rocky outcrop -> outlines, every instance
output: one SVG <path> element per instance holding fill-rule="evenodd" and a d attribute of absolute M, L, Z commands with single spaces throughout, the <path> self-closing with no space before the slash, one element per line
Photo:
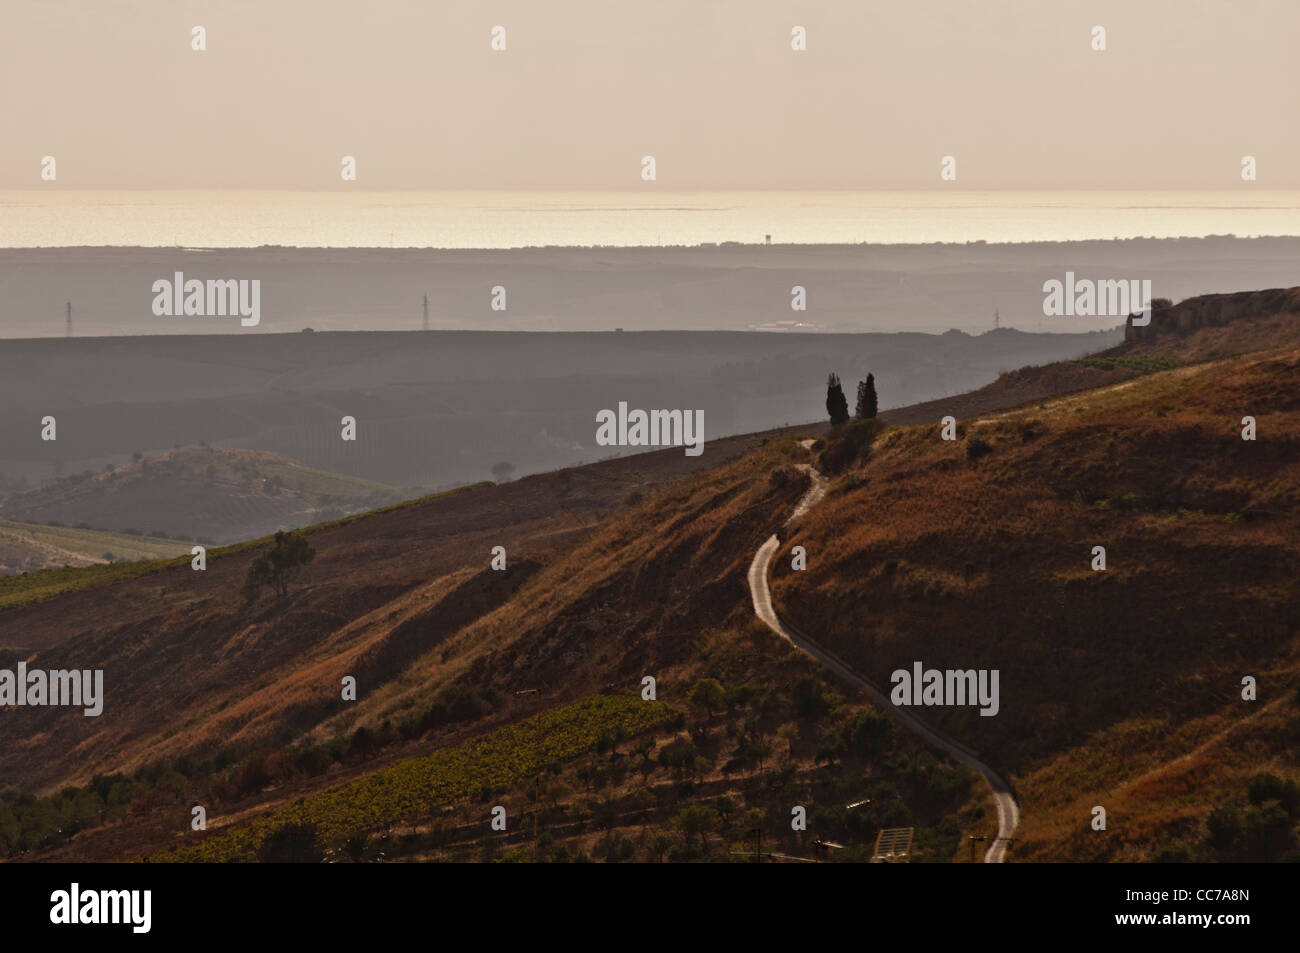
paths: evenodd
<path fill-rule="evenodd" d="M 1150 323 L 1145 326 L 1133 326 L 1134 314 L 1127 318 L 1125 330 L 1125 342 L 1148 342 L 1160 336 L 1172 334 L 1188 335 L 1202 328 L 1223 326 L 1241 319 L 1289 313 L 1300 313 L 1300 286 L 1296 288 L 1204 295 L 1187 299 L 1176 305 L 1171 305 L 1164 299 L 1157 299 L 1153 304 Z"/>

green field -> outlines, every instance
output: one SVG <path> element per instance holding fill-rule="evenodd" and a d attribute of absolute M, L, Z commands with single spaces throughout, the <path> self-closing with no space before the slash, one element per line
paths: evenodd
<path fill-rule="evenodd" d="M 54 526 L 6 520 L 0 520 L 0 551 L 7 545 L 27 543 L 39 548 L 50 547 L 74 557 L 96 561 L 103 560 L 109 552 L 118 561 L 168 558 L 190 552 L 191 542 L 132 535 L 100 530 Z"/>
<path fill-rule="evenodd" d="M 278 480 L 286 487 L 314 497 L 364 498 L 376 495 L 394 495 L 399 492 L 393 487 L 383 484 L 349 476 L 290 464 L 268 463 L 258 463 L 254 469 L 258 474 L 269 480 Z"/>
<path fill-rule="evenodd" d="M 67 567 L 0 577 L 0 611 L 52 598 L 64 593 L 125 580 L 158 572 L 167 568 L 188 565 L 191 544 L 167 540 L 152 540 L 176 547 L 182 555 L 168 558 L 152 558 L 144 561 L 101 563 L 80 567 Z M 398 503 L 307 527 L 302 532 L 309 534 L 332 527 L 344 525 L 373 516 L 423 504 L 435 499 L 492 485 L 487 481 Z M 272 537 L 268 536 L 207 550 L 208 560 L 246 551 L 268 544 Z M 148 538 L 110 534 L 101 535 L 138 541 Z M 99 531 L 71 530 L 75 533 L 94 533 Z M 61 528 L 41 526 L 36 528 L 56 530 Z M 12 524 L 28 528 L 34 524 Z"/>
<path fill-rule="evenodd" d="M 1188 361 L 1175 357 L 1150 354 L 1130 354 L 1115 356 L 1083 358 L 1071 362 L 1084 366 L 1106 371 L 1121 369 L 1134 371 L 1140 373 L 1151 373 L 1185 365 Z"/>
<path fill-rule="evenodd" d="M 314 824 L 320 844 L 333 845 L 358 832 L 369 832 L 403 821 L 427 817 L 445 805 L 486 789 L 501 790 L 532 776 L 545 764 L 567 761 L 590 750 L 602 735 L 611 736 L 620 730 L 626 738 L 667 727 L 680 713 L 662 702 L 646 702 L 635 696 L 599 695 L 549 711 L 501 729 L 484 738 L 397 763 L 351 783 L 298 800 L 248 824 L 195 837 L 195 842 L 149 858 L 154 861 L 221 862 L 256 860 L 258 848 L 269 834 L 285 824 Z"/>

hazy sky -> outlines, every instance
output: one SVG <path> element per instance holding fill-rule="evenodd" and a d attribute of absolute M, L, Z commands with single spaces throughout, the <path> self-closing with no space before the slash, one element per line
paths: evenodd
<path fill-rule="evenodd" d="M 640 156 L 656 156 L 659 188 L 938 188 L 940 157 L 957 156 L 958 188 L 1300 188 L 1300 2 L 1293 0 L 942 0 L 469 0 L 0 0 L 0 188 L 292 188 L 311 189 L 640 188 Z M 55 155 L 59 180 L 47 186 L 38 177 L 42 155 Z M 340 156 L 357 156 L 358 182 L 340 181 Z M 1258 183 L 1240 181 L 1241 156 L 1258 158 Z M 493 25 L 507 28 L 507 52 L 489 49 Z M 807 28 L 807 52 L 791 51 L 792 26 Z M 191 51 L 193 25 L 207 28 L 207 52 Z M 1090 48 L 1095 24 L 1107 28 L 1107 51 Z"/>

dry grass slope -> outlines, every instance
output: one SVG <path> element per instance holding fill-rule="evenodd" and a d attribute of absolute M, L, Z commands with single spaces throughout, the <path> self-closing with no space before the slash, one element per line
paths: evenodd
<path fill-rule="evenodd" d="M 1287 745 L 1207 747 L 1204 764 L 1170 763 L 1257 712 L 1238 697 L 1243 674 L 1261 678 L 1261 702 L 1281 719 L 1300 674 L 1296 659 L 1300 597 L 1300 373 L 1300 348 L 1181 367 L 1046 403 L 967 422 L 958 442 L 941 441 L 938 425 L 891 429 L 877 440 L 868 458 L 838 480 L 824 503 L 799 526 L 788 543 L 808 547 L 810 571 L 795 574 L 779 564 L 773 591 L 783 613 L 886 685 L 891 671 L 921 659 L 929 668 L 999 668 L 1003 708 L 996 718 L 980 718 L 973 710 L 931 709 L 934 719 L 1011 774 L 1024 802 L 1025 824 L 1019 857 L 1130 856 L 1121 845 L 1132 842 L 1149 851 L 1165 821 L 1176 828 L 1209 811 L 1216 789 L 1242 785 L 1241 771 L 1267 768 Z M 1092 807 L 1124 791 L 1110 838 L 1081 838 Z M 1256 417 L 1259 439 L 1242 440 L 1242 417 Z M 1107 570 L 1092 571 L 1092 547 L 1106 548 Z M 978 439 L 989 447 L 983 456 L 969 451 Z"/>

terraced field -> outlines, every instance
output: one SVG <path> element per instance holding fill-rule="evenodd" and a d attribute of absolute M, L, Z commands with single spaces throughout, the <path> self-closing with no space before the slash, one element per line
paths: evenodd
<path fill-rule="evenodd" d="M 109 531 L 0 520 L 0 576 L 64 566 L 85 566 L 105 563 L 172 558 L 189 552 L 192 544 L 186 541 L 117 533 Z"/>
<path fill-rule="evenodd" d="M 340 843 L 351 834 L 376 830 L 409 818 L 427 816 L 453 800 L 466 797 L 479 789 L 504 787 L 529 776 L 548 763 L 565 761 L 590 750 L 600 737 L 620 732 L 628 738 L 666 727 L 681 713 L 664 703 L 642 701 L 636 696 L 594 696 L 561 708 L 549 710 L 462 745 L 398 763 L 343 786 L 306 797 L 243 826 L 216 832 L 150 859 L 157 861 L 225 862 L 255 859 L 262 842 L 275 830 L 289 824 L 311 825 L 322 844 Z"/>

